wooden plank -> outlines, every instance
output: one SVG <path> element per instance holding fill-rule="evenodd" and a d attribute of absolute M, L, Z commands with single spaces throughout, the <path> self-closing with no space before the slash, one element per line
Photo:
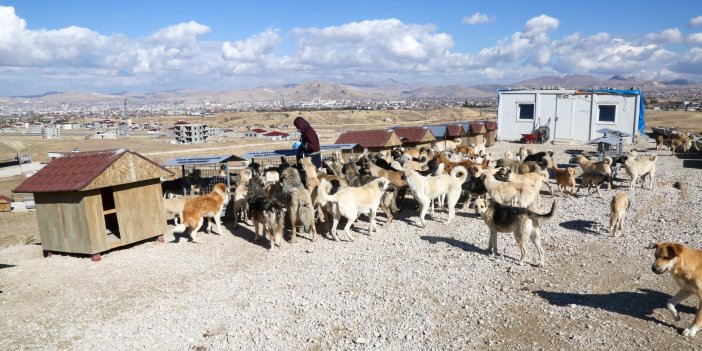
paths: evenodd
<path fill-rule="evenodd" d="M 108 246 L 106 242 L 106 230 L 103 212 L 101 195 L 99 190 L 92 190 L 83 193 L 84 195 L 84 206 L 86 213 L 86 219 L 91 246 L 92 253 L 99 253 L 107 250 Z"/>
<path fill-rule="evenodd" d="M 122 240 L 126 244 L 136 242 L 163 234 L 166 230 L 166 221 L 160 182 L 157 178 L 136 183 L 128 184 L 114 187 L 115 191 L 114 194 L 115 202 Z"/>
<path fill-rule="evenodd" d="M 61 224 L 61 206 L 51 201 L 51 194 L 34 193 L 36 208 L 36 212 L 42 247 L 44 250 L 65 252 L 63 237 L 63 228 Z"/>
<path fill-rule="evenodd" d="M 92 254 L 88 224 L 85 215 L 85 210 L 83 202 L 81 201 L 77 203 L 73 202 L 61 203 L 62 211 L 61 222 L 64 229 L 64 245 L 66 252 L 88 254 Z"/>

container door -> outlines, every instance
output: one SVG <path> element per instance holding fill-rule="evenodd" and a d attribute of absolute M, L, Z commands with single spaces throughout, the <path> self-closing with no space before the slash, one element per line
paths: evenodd
<path fill-rule="evenodd" d="M 573 101 L 569 99 L 557 99 L 556 106 L 556 115 L 555 124 L 554 139 L 572 139 L 573 108 Z"/>

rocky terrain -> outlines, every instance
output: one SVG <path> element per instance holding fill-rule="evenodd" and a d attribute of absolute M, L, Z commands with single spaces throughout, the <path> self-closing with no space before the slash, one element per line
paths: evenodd
<path fill-rule="evenodd" d="M 698 349 L 701 339 L 680 336 L 680 331 L 692 322 L 698 301 L 691 297 L 680 306 L 682 320 L 676 323 L 665 309 L 665 302 L 676 289 L 670 276 L 652 274 L 653 252 L 645 247 L 653 241 L 675 241 L 702 248 L 702 192 L 701 161 L 697 155 L 670 156 L 666 151 L 659 157 L 654 189 L 628 188 L 628 179 L 621 171 L 615 190 L 604 190 L 604 200 L 581 191 L 576 198 L 555 197 L 560 209 L 556 219 L 541 226 L 547 265 L 535 268 L 536 250 L 529 244 L 529 264 L 518 266 L 519 251 L 511 234 L 499 235 L 498 246 L 502 255 L 492 259 L 487 252 L 488 229 L 474 213 L 459 211 L 453 223 L 445 225 L 446 211 L 429 216 L 427 228 L 419 228 L 413 201 L 409 199 L 393 224 L 368 237 L 366 218 L 355 225 L 356 242 L 299 239 L 296 244 L 285 243 L 280 251 L 268 252 L 268 242 L 254 242 L 250 227 L 233 228 L 229 222 L 224 235 L 202 234 L 203 244 L 169 243 L 150 242 L 105 254 L 99 264 L 84 258 L 57 255 L 43 259 L 40 245 L 18 245 L 0 249 L 0 349 L 170 349 L 219 350 L 227 349 L 296 350 L 423 350 L 468 349 L 532 350 L 544 349 L 587 350 Z M 609 202 L 617 190 L 627 193 L 632 202 L 622 235 L 608 236 Z M 573 145 L 536 145 L 537 149 L 553 149 L 558 164 L 568 163 Z M 502 142 L 488 151 L 499 155 L 520 145 Z M 543 191 L 543 209 L 551 205 L 552 198 Z M 637 148 L 649 152 L 653 144 L 638 144 Z M 680 191 L 671 185 L 678 180 L 684 184 Z"/>

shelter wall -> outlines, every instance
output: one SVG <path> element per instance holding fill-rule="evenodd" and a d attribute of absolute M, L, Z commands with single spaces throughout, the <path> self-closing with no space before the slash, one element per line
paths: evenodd
<path fill-rule="evenodd" d="M 122 245 L 133 243 L 166 233 L 166 222 L 165 213 L 163 205 L 163 198 L 159 178 L 117 186 L 113 187 L 115 204 Z"/>

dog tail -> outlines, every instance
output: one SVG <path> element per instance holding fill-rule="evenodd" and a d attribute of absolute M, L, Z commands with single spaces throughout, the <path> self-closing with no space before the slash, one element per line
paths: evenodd
<path fill-rule="evenodd" d="M 506 151 L 504 155 L 504 157 L 511 160 L 512 158 L 513 160 L 513 153 L 510 151 Z"/>
<path fill-rule="evenodd" d="M 450 175 L 458 179 L 462 183 L 464 183 L 468 176 L 468 172 L 466 168 L 463 166 L 458 165 L 458 166 L 453 167 L 450 172 Z"/>
<path fill-rule="evenodd" d="M 545 214 L 541 214 L 534 212 L 529 211 L 529 214 L 528 214 L 531 219 L 539 219 L 543 221 L 547 221 L 550 220 L 556 215 L 557 211 L 557 201 L 554 200 L 554 201 L 549 212 Z"/>
<path fill-rule="evenodd" d="M 328 190 L 331 186 L 331 183 L 325 179 L 322 179 L 317 189 L 319 199 L 324 202 L 338 202 L 336 195 L 329 195 Z"/>
<path fill-rule="evenodd" d="M 657 154 L 652 154 L 650 157 L 650 161 L 655 161 L 657 158 Z"/>
<path fill-rule="evenodd" d="M 612 165 L 613 164 L 613 160 L 610 156 L 606 156 L 603 161 L 604 163 L 608 165 Z"/>

